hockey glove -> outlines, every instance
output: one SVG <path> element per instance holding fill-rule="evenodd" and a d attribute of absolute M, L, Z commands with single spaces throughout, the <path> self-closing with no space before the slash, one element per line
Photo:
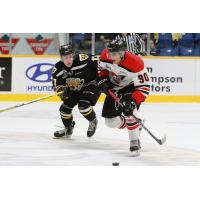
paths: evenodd
<path fill-rule="evenodd" d="M 133 99 L 130 97 L 124 97 L 126 98 L 122 98 L 123 106 L 122 111 L 125 116 L 129 116 L 133 114 L 135 107 L 136 109 L 136 104 L 134 100 L 135 99 Z"/>
<path fill-rule="evenodd" d="M 68 87 L 60 86 L 62 87 L 60 87 L 56 90 L 57 94 L 59 92 L 63 92 L 63 93 L 59 95 L 59 96 L 63 102 L 66 98 L 67 99 L 70 98 L 72 94 L 72 90 Z"/>
<path fill-rule="evenodd" d="M 112 89 L 112 84 L 109 79 L 109 77 L 98 77 L 97 80 L 97 84 L 101 91 L 101 92 L 107 94 L 105 95 L 109 95 L 109 94 L 108 90 L 111 89 Z"/>
<path fill-rule="evenodd" d="M 72 89 L 71 91 L 70 87 L 64 87 L 62 98 L 64 100 L 70 98 L 72 95 Z"/>

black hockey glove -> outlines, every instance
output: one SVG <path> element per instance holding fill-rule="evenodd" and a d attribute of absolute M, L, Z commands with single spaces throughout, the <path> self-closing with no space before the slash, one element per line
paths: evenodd
<path fill-rule="evenodd" d="M 109 77 L 98 77 L 96 81 L 97 81 L 97 84 L 101 91 L 101 92 L 107 94 L 105 95 L 109 95 L 109 94 L 108 90 L 111 89 L 112 89 L 112 84 L 109 79 Z"/>
<path fill-rule="evenodd" d="M 135 107 L 136 109 L 136 104 L 134 100 L 135 99 L 133 99 L 130 97 L 124 97 L 123 99 L 122 97 L 122 102 L 123 106 L 122 111 L 125 116 L 129 116 L 133 114 Z"/>
<path fill-rule="evenodd" d="M 67 87 L 62 86 L 56 90 L 57 94 L 59 92 L 63 92 L 63 93 L 59 95 L 59 96 L 63 102 L 66 98 L 67 99 L 70 98 L 72 94 L 72 90 L 68 87 Z"/>
<path fill-rule="evenodd" d="M 70 98 L 72 95 L 72 89 L 71 91 L 70 87 L 64 87 L 62 97 L 63 100 Z"/>

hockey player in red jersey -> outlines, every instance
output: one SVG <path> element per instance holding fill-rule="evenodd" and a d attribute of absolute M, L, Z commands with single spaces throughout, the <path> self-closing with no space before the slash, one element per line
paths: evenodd
<path fill-rule="evenodd" d="M 132 115 L 133 114 L 137 117 L 137 112 L 142 102 L 144 102 L 149 93 L 150 89 L 148 73 L 141 58 L 133 54 L 126 50 L 126 46 L 122 40 L 115 40 L 108 44 L 107 48 L 102 51 L 99 66 L 98 78 L 97 83 L 100 88 L 102 92 L 106 94 L 106 98 L 104 104 L 102 113 L 102 117 L 104 117 L 106 125 L 111 128 L 117 128 L 122 129 L 126 128 L 128 131 L 130 142 L 130 152 L 137 152 L 141 149 L 139 137 L 140 133 L 140 125 L 136 121 Z M 113 91 L 120 99 L 124 107 L 121 107 L 109 94 L 109 90 Z"/>

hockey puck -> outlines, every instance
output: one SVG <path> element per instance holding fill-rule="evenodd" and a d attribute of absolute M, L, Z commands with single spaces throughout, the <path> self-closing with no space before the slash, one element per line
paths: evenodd
<path fill-rule="evenodd" d="M 119 163 L 117 162 L 112 163 L 113 166 L 119 166 Z"/>

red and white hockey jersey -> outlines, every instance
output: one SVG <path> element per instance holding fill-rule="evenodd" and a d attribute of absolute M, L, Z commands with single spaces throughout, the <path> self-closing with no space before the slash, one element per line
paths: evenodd
<path fill-rule="evenodd" d="M 117 65 L 118 64 L 113 64 L 113 62 L 108 56 L 108 50 L 106 49 L 105 48 L 101 54 L 101 56 L 99 64 L 99 76 L 109 76 L 110 82 L 114 85 L 113 89 L 115 90 L 119 90 L 130 85 L 134 85 L 135 90 L 134 90 L 132 94 L 132 98 L 136 101 L 137 105 L 144 101 L 148 95 L 150 90 L 150 86 L 149 84 L 150 80 L 148 76 L 148 73 L 144 66 L 144 63 L 141 58 L 127 51 L 125 52 L 124 59 Z"/>

